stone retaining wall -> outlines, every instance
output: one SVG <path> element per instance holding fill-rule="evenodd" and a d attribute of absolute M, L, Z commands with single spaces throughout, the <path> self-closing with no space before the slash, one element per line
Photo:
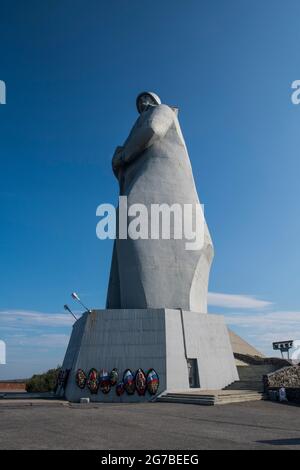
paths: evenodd
<path fill-rule="evenodd" d="M 270 388 L 271 387 L 281 387 L 283 386 L 287 388 L 300 388 L 300 366 L 291 366 L 289 367 L 285 367 L 276 371 L 265 376 L 264 381 L 265 385 Z"/>
<path fill-rule="evenodd" d="M 296 366 L 285 367 L 274 372 L 264 376 L 264 387 L 266 392 L 273 390 L 278 390 L 282 387 L 285 387 L 287 395 L 288 400 L 292 402 L 300 403 L 300 366 L 298 365 Z"/>

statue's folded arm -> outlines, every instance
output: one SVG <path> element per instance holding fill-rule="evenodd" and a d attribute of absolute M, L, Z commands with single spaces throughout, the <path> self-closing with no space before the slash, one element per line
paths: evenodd
<path fill-rule="evenodd" d="M 119 149 L 113 160 L 113 166 L 115 170 L 127 163 L 128 163 L 136 159 L 143 151 L 151 146 L 156 141 L 163 138 L 174 120 L 174 111 L 166 105 L 160 105 L 154 107 L 148 111 L 148 115 L 141 125 L 137 125 L 131 132 L 123 147 Z"/>

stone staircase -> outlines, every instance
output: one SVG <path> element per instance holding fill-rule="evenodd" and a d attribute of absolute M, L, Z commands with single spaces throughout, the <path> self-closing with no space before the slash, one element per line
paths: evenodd
<path fill-rule="evenodd" d="M 210 406 L 249 401 L 263 400 L 265 397 L 263 390 L 263 375 L 267 374 L 274 369 L 274 366 L 266 365 L 245 365 L 237 365 L 240 380 L 232 383 L 223 390 L 215 390 L 207 391 L 200 389 L 191 389 L 187 391 L 177 392 L 169 392 L 164 394 L 155 400 L 159 402 L 178 403 L 194 404 Z"/>
<path fill-rule="evenodd" d="M 271 365 L 238 365 L 237 368 L 240 380 L 234 382 L 225 388 L 224 390 L 247 391 L 255 391 L 263 394 L 263 376 L 266 375 L 277 368 Z"/>
<path fill-rule="evenodd" d="M 263 392 L 263 385 L 262 380 L 256 381 L 245 380 L 242 380 L 234 382 L 227 387 L 226 386 L 224 390 L 234 390 L 238 391 L 238 390 L 242 391 L 243 390 L 252 391 Z"/>
<path fill-rule="evenodd" d="M 208 391 L 200 390 L 193 392 L 169 392 L 159 397 L 154 401 L 158 402 L 177 403 L 203 405 L 208 406 L 219 405 L 249 401 L 253 401 L 262 400 L 264 397 L 263 393 L 251 390 L 234 390 Z"/>

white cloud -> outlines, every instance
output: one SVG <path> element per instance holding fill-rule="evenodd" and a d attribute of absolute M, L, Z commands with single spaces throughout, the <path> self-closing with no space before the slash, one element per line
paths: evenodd
<path fill-rule="evenodd" d="M 252 295 L 230 294 L 210 292 L 208 295 L 208 305 L 224 308 L 224 315 L 226 323 L 235 331 L 251 344 L 268 355 L 277 355 L 272 350 L 272 342 L 292 339 L 295 340 L 300 339 L 300 311 L 276 311 L 272 302 L 265 300 L 261 300 Z M 233 311 L 226 313 L 226 309 L 232 309 Z"/>
<path fill-rule="evenodd" d="M 38 336 L 15 335 L 11 336 L 7 342 L 8 347 L 33 347 L 37 349 L 42 348 L 64 348 L 67 346 L 69 339 L 69 335 L 63 334 L 42 334 Z"/>
<path fill-rule="evenodd" d="M 68 327 L 73 325 L 74 321 L 71 315 L 62 313 L 45 313 L 33 311 L 17 310 L 8 310 L 4 311 L 0 311 L 0 324 L 7 328 L 11 327 L 11 328 L 29 326 L 38 327 L 38 326 L 43 327 L 49 326 L 50 327 Z"/>
<path fill-rule="evenodd" d="M 272 328 L 272 330 L 278 330 L 279 332 L 283 329 L 288 329 L 293 330 L 293 328 L 300 329 L 300 312 L 294 311 L 276 311 L 272 312 L 250 313 L 240 313 L 240 315 L 226 315 L 225 318 L 227 323 L 237 325 L 243 327 L 254 327 L 258 329 L 262 329 L 268 331 Z"/>
<path fill-rule="evenodd" d="M 272 311 L 274 312 L 246 313 L 241 313 L 237 315 L 225 315 L 225 320 L 228 325 L 235 330 L 251 344 L 255 345 L 260 350 L 265 352 L 265 354 L 275 356 L 279 355 L 272 350 L 272 343 L 276 341 L 291 340 L 300 340 L 300 312 L 296 311 Z"/>
<path fill-rule="evenodd" d="M 5 340 L 7 347 L 7 366 L 1 366 L 1 378 L 16 378 L 28 377 L 35 373 L 41 372 L 61 364 L 67 347 L 74 319 L 68 313 L 46 313 L 34 311 L 18 310 L 6 310 L 0 312 L 0 336 Z"/>
<path fill-rule="evenodd" d="M 226 308 L 241 309 L 263 309 L 272 305 L 272 302 L 258 299 L 254 296 L 245 295 L 237 294 L 230 294 L 210 292 L 208 294 L 208 305 L 213 306 Z"/>

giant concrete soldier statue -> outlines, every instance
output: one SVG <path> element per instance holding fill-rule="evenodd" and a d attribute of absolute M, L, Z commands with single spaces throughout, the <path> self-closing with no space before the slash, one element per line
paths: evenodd
<path fill-rule="evenodd" d="M 107 308 L 114 309 L 179 308 L 190 311 L 207 313 L 207 293 L 210 268 L 213 257 L 213 246 L 207 226 L 204 221 L 204 241 L 198 250 L 186 250 L 186 238 L 178 239 L 171 230 L 171 239 L 117 238 L 114 245 L 107 299 Z M 200 204 L 195 185 L 190 161 L 177 116 L 178 109 L 162 104 L 156 93 L 144 92 L 137 97 L 137 109 L 140 114 L 123 146 L 116 149 L 113 159 L 113 170 L 120 184 L 120 195 L 127 196 L 128 208 L 134 204 L 144 204 L 148 209 L 148 214 L 151 214 L 151 205 L 166 204 L 170 207 L 176 204 L 182 207 L 186 204 L 195 206 Z M 193 222 L 197 221 L 193 214 Z"/>
<path fill-rule="evenodd" d="M 87 397 L 96 402 L 143 402 L 166 396 L 168 402 L 168 392 L 183 392 L 191 389 L 220 390 L 239 379 L 226 324 L 222 316 L 207 314 L 207 298 L 209 274 L 213 256 L 213 245 L 203 216 L 197 217 L 197 208 L 201 208 L 196 190 L 190 161 L 177 117 L 177 109 L 162 103 L 155 93 L 143 92 L 136 98 L 139 116 L 123 146 L 117 147 L 112 160 L 113 171 L 118 180 L 120 189 L 117 235 L 114 245 L 108 290 L 106 309 L 87 311 L 75 322 L 62 369 L 68 379 L 58 390 L 58 394 L 64 394 L 67 400 L 75 402 Z M 114 372 L 121 382 L 110 390 L 109 371 Z M 195 209 L 182 219 L 177 216 L 191 207 Z M 102 368 L 99 373 L 94 367 Z"/>

